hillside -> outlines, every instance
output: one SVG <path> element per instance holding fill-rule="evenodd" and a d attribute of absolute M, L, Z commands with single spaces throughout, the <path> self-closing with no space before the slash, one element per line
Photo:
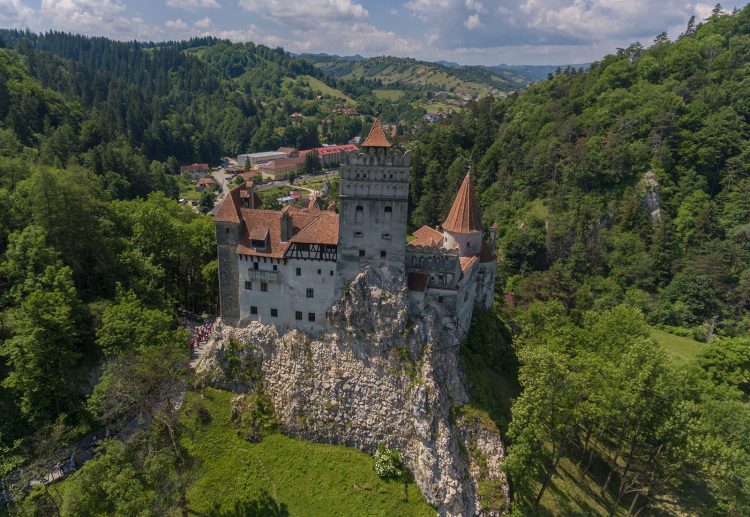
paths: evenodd
<path fill-rule="evenodd" d="M 521 365 L 518 377 L 522 393 L 513 403 L 508 464 L 516 491 L 516 503 L 532 512 L 542 506 L 552 514 L 609 510 L 617 514 L 657 508 L 669 514 L 746 513 L 750 499 L 746 482 L 750 466 L 750 442 L 733 438 L 749 429 L 748 385 L 734 374 L 747 375 L 750 355 L 750 121 L 750 37 L 750 7 L 727 15 L 718 10 L 704 23 L 691 22 L 675 42 L 662 35 L 648 48 L 636 43 L 591 65 L 589 71 L 567 70 L 506 99 L 478 101 L 446 121 L 419 134 L 412 146 L 412 225 L 435 225 L 443 221 L 468 165 L 472 164 L 486 226 L 497 223 L 499 261 L 497 291 L 508 303 L 503 312 L 515 328 L 514 343 Z M 641 377 L 623 372 L 629 360 L 634 372 L 649 372 Z M 621 378 L 611 388 L 596 379 Z M 627 402 L 629 388 L 640 394 Z M 636 404 L 644 396 L 653 403 Z"/>
<path fill-rule="evenodd" d="M 322 54 L 299 54 L 300 58 L 309 62 L 330 77 L 373 81 L 382 87 L 402 88 L 432 91 L 447 91 L 463 96 L 473 96 L 482 95 L 492 91 L 505 93 L 524 89 L 532 80 L 537 80 L 541 69 L 545 77 L 548 72 L 554 71 L 555 67 L 521 67 L 506 66 L 502 67 L 458 66 L 388 56 L 356 59 Z"/>

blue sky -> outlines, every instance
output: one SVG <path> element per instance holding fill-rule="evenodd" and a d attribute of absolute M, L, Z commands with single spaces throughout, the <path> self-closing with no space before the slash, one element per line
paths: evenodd
<path fill-rule="evenodd" d="M 154 40 L 179 39 L 208 34 L 240 41 L 252 41 L 285 48 L 294 52 L 324 52 L 345 55 L 398 55 L 430 60 L 448 60 L 466 64 L 557 64 L 590 62 L 634 41 L 649 43 L 655 35 L 665 30 L 674 37 L 683 30 L 690 16 L 706 18 L 715 4 L 674 0 L 392 0 L 379 2 L 367 0 L 0 0 L 0 26 L 28 28 L 35 30 L 55 29 L 122 39 Z M 748 1 L 740 1 L 736 5 L 742 7 Z"/>

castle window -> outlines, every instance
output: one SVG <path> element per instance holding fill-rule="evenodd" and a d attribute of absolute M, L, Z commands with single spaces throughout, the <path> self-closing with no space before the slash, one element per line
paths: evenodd
<path fill-rule="evenodd" d="M 443 296 L 438 296 L 438 300 L 437 298 L 438 303 L 442 304 L 444 300 Z"/>
<path fill-rule="evenodd" d="M 320 269 L 318 269 L 317 272 L 318 275 L 321 275 L 322 274 L 322 270 Z"/>
<path fill-rule="evenodd" d="M 363 232 L 359 231 L 355 231 L 357 232 L 354 232 L 354 237 L 357 238 L 362 238 L 363 236 Z"/>
<path fill-rule="evenodd" d="M 365 257 L 365 251 L 364 249 L 360 249 L 359 252 L 359 257 Z"/>
<path fill-rule="evenodd" d="M 263 292 L 267 292 L 268 290 L 268 286 L 267 282 L 261 282 L 261 291 Z"/>
<path fill-rule="evenodd" d="M 381 250 L 380 252 L 380 256 L 381 258 L 385 258 L 387 254 L 385 250 Z"/>
<path fill-rule="evenodd" d="M 394 175 L 393 177 L 393 174 L 390 174 L 390 179 L 393 179 Z"/>
<path fill-rule="evenodd" d="M 297 267 L 296 270 L 296 276 L 301 276 L 301 268 Z"/>
<path fill-rule="evenodd" d="M 309 298 L 313 298 L 314 296 L 314 289 L 312 288 L 307 288 L 306 291 L 306 297 Z"/>
<path fill-rule="evenodd" d="M 257 315 L 258 313 L 258 307 L 256 306 L 251 306 L 250 309 L 250 314 L 253 315 Z"/>
<path fill-rule="evenodd" d="M 309 313 L 308 314 L 308 321 L 311 322 L 315 322 L 315 313 L 311 313 L 313 312 Z"/>
<path fill-rule="evenodd" d="M 270 313 L 272 317 L 278 317 L 278 310 L 275 308 L 271 308 Z"/>
<path fill-rule="evenodd" d="M 387 240 L 391 239 L 391 235 L 387 233 L 385 233 L 381 235 L 381 237 L 382 239 Z"/>
<path fill-rule="evenodd" d="M 259 268 L 259 264 L 258 262 L 254 262 L 253 264 L 253 268 L 254 270 L 258 270 Z"/>
<path fill-rule="evenodd" d="M 230 229 L 228 227 L 225 229 L 225 233 L 228 234 L 230 233 Z"/>
<path fill-rule="evenodd" d="M 334 276 L 334 272 L 332 269 L 330 272 L 330 276 Z"/>
<path fill-rule="evenodd" d="M 303 319 L 303 313 L 300 311 L 296 311 L 295 314 L 295 320 L 300 321 Z"/>
<path fill-rule="evenodd" d="M 277 265 L 273 265 L 273 270 L 276 271 L 277 271 L 278 267 Z"/>
<path fill-rule="evenodd" d="M 384 211 L 386 213 L 392 213 L 392 207 L 390 206 L 385 206 Z"/>
<path fill-rule="evenodd" d="M 364 208 L 362 205 L 357 205 L 355 209 L 355 223 L 360 224 L 361 224 L 363 220 Z"/>
<path fill-rule="evenodd" d="M 252 282 L 250 281 L 245 281 L 245 289 L 248 290 L 252 290 Z"/>
<path fill-rule="evenodd" d="M 385 222 L 390 222 L 392 215 L 392 207 L 390 206 L 385 206 L 384 209 L 384 218 Z"/>

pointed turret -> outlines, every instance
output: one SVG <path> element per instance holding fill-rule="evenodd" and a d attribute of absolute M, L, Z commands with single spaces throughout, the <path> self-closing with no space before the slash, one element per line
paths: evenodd
<path fill-rule="evenodd" d="M 362 149 L 377 148 L 381 148 L 386 149 L 391 147 L 391 143 L 387 139 L 378 114 L 376 117 L 372 127 L 367 137 L 361 145 Z"/>
<path fill-rule="evenodd" d="M 442 225 L 443 229 L 453 233 L 469 234 L 482 232 L 481 218 L 475 191 L 471 176 L 471 170 L 469 170 L 464 179 L 457 194 L 451 209 L 445 221 Z"/>

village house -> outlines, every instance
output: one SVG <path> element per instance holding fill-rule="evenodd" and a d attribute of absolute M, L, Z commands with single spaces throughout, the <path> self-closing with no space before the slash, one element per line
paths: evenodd
<path fill-rule="evenodd" d="M 448 327 L 465 334 L 474 308 L 487 309 L 492 305 L 496 264 L 494 227 L 485 238 L 471 173 L 466 175 L 445 221 L 437 228 L 423 227 L 418 229 L 407 245 L 407 228 L 410 156 L 393 149 L 380 122 L 378 118 L 362 146 L 362 152 L 352 151 L 344 154 L 341 161 L 339 212 L 332 206 L 323 211 L 315 198 L 305 207 L 286 206 L 283 210 L 265 210 L 251 183 L 238 186 L 223 200 L 215 215 L 219 265 L 220 310 L 223 320 L 242 323 L 257 320 L 276 325 L 280 329 L 297 328 L 312 332 L 324 330 L 328 326 L 327 313 L 331 305 L 343 295 L 348 284 L 365 267 L 386 268 L 402 278 L 409 291 L 410 310 L 417 315 L 430 306 Z"/>
<path fill-rule="evenodd" d="M 207 177 L 200 178 L 197 183 L 196 188 L 200 192 L 205 190 L 214 188 L 218 184 L 214 177 L 209 176 L 205 176 Z"/>
<path fill-rule="evenodd" d="M 194 164 L 180 166 L 180 173 L 190 175 L 193 179 L 197 179 L 208 173 L 210 169 L 208 163 L 192 163 Z"/>

